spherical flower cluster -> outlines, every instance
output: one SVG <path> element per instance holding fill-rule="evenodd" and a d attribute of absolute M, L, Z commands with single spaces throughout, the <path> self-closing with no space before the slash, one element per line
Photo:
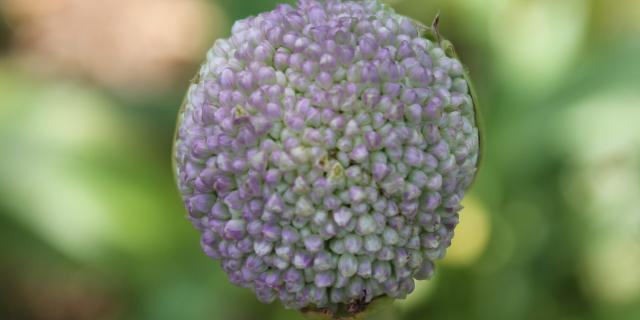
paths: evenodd
<path fill-rule="evenodd" d="M 275 10 L 234 23 L 230 39 L 217 40 L 191 86 L 179 118 L 175 147 L 175 155 L 178 185 L 191 221 L 202 234 L 201 244 L 206 254 L 219 261 L 232 283 L 254 290 L 260 301 L 269 302 L 279 299 L 286 307 L 334 310 L 358 300 L 367 303 L 379 296 L 403 298 L 414 289 L 414 280 L 431 278 L 435 260 L 442 258 L 452 239 L 463 194 L 475 176 L 479 143 L 473 102 L 461 63 L 444 49 L 439 40 L 425 38 L 426 29 L 376 1 L 300 0 L 296 7 L 281 4 Z"/>

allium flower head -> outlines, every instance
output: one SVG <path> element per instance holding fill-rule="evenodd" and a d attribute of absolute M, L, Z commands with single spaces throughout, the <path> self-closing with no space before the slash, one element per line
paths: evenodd
<path fill-rule="evenodd" d="M 465 189 L 470 185 L 476 172 L 479 144 L 474 105 L 463 66 L 434 28 L 423 27 L 376 1 L 300 0 L 296 7 L 281 4 L 275 10 L 235 22 L 230 39 L 217 40 L 193 82 L 180 115 L 175 145 L 177 180 L 190 220 L 202 234 L 201 243 L 206 254 L 219 261 L 233 283 L 253 290 L 264 303 L 280 300 L 286 307 L 335 311 L 349 308 L 356 300 L 366 304 L 378 297 L 403 298 L 414 289 L 414 279 L 429 279 L 434 272 L 434 261 L 443 257 L 452 239 Z"/>

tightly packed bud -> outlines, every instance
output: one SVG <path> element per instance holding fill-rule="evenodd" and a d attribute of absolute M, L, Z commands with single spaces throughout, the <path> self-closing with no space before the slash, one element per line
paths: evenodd
<path fill-rule="evenodd" d="M 208 256 L 218 260 L 233 283 L 253 290 L 262 302 L 280 301 L 289 308 L 317 308 L 335 310 L 358 300 L 367 303 L 379 296 L 403 298 L 414 289 L 414 280 L 431 278 L 435 260 L 442 258 L 452 238 L 464 192 L 475 176 L 479 144 L 474 104 L 462 65 L 438 38 L 426 38 L 428 30 L 376 1 L 300 0 L 297 6 L 281 5 L 272 11 L 234 23 L 231 38 L 216 41 L 192 86 L 180 114 L 175 146 L 177 181 L 191 221 L 202 234 L 202 247 Z"/>

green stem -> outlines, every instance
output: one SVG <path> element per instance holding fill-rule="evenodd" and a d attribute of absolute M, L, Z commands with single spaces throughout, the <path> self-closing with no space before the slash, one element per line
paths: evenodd
<path fill-rule="evenodd" d="M 316 310 L 306 310 L 302 312 L 307 320 L 396 320 L 396 314 L 393 305 L 393 299 L 389 298 L 379 298 L 366 305 L 361 312 L 351 313 L 342 305 L 337 311 L 333 312 L 326 309 Z"/>

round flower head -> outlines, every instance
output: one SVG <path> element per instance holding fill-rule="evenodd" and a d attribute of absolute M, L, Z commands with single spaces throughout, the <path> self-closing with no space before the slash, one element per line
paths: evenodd
<path fill-rule="evenodd" d="M 434 261 L 443 257 L 452 240 L 464 192 L 474 178 L 478 156 L 479 142 L 473 102 L 465 72 L 448 42 L 440 38 L 436 26 L 423 27 L 376 1 L 300 0 L 296 7 L 281 4 L 275 10 L 236 22 L 229 39 L 217 40 L 193 82 L 179 116 L 175 153 L 177 181 L 191 221 L 202 234 L 201 244 L 205 253 L 218 261 L 233 283 L 253 290 L 261 302 L 279 301 L 289 308 L 355 312 L 377 297 L 403 298 L 414 289 L 414 279 L 428 279 L 433 275 Z"/>

